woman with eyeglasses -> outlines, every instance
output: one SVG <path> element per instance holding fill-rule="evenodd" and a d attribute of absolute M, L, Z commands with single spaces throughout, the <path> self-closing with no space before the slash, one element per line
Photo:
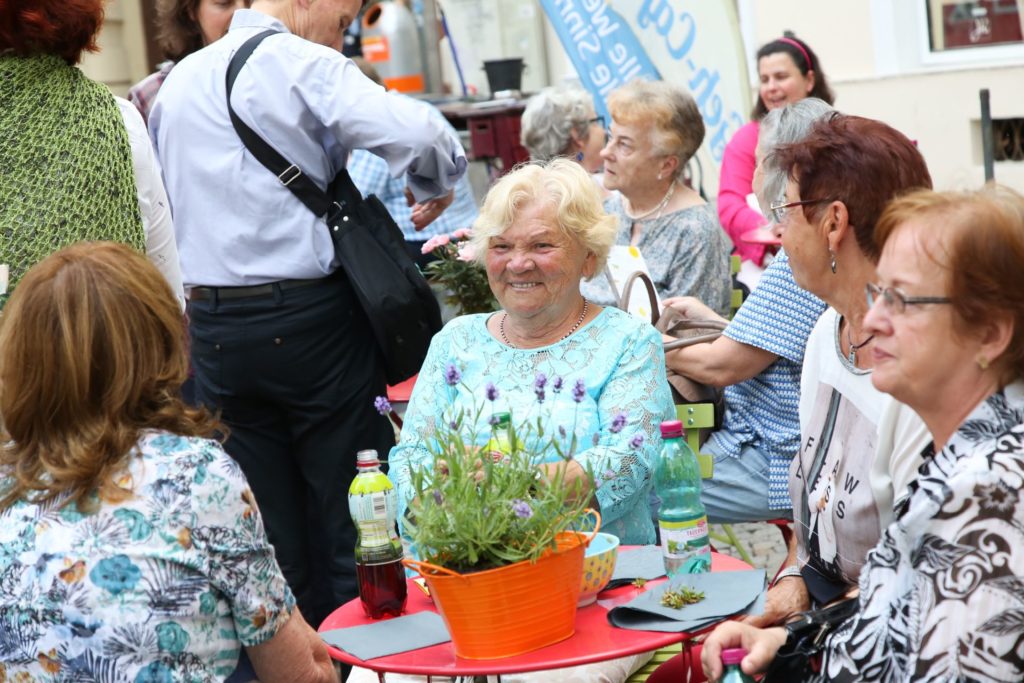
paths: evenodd
<path fill-rule="evenodd" d="M 873 335 L 864 329 L 865 285 L 876 280 L 876 263 L 881 249 L 872 236 L 879 216 L 890 199 L 932 184 L 924 159 L 910 140 L 882 122 L 834 113 L 819 121 L 801 143 L 777 147 L 772 157 L 777 171 L 787 179 L 784 199 L 773 204 L 772 211 L 796 283 L 829 305 L 809 335 L 803 361 L 799 407 L 801 441 L 789 469 L 789 488 L 797 539 L 795 551 L 769 594 L 761 625 L 780 623 L 812 605 L 824 605 L 843 597 L 856 585 L 865 556 L 890 521 L 894 502 L 901 496 L 920 461 L 920 452 L 928 437 L 925 428 L 913 412 L 882 394 L 871 385 Z"/>
<path fill-rule="evenodd" d="M 724 624 L 704 643 L 703 666 L 711 681 L 721 675 L 721 648 L 741 646 L 749 651 L 742 668 L 751 673 L 787 663 L 786 680 L 872 681 L 1024 681 L 1022 578 L 1024 570 L 1024 388 L 1024 196 L 993 186 L 969 194 L 918 192 L 892 202 L 879 221 L 873 237 L 882 254 L 875 274 L 868 283 L 862 330 L 873 339 L 869 353 L 873 385 L 916 410 L 932 434 L 923 464 L 861 572 L 858 597 L 842 607 L 847 615 L 810 614 L 786 628 L 758 629 L 736 623 Z M 820 673 L 810 676 L 792 676 L 811 656 L 822 655 Z"/>
<path fill-rule="evenodd" d="M 611 117 L 610 138 L 601 153 L 604 163 L 604 186 L 614 192 L 605 202 L 605 210 L 620 219 L 615 244 L 635 247 L 642 254 L 659 297 L 695 296 L 721 315 L 728 315 L 732 289 L 729 267 L 730 243 L 719 225 L 714 209 L 695 191 L 683 182 L 682 173 L 704 139 L 705 130 L 702 117 L 692 96 L 679 86 L 662 81 L 635 80 L 613 92 L 607 102 Z M 608 278 L 600 274 L 592 280 L 583 284 L 584 295 L 590 300 L 605 306 L 617 304 L 619 296 Z"/>
<path fill-rule="evenodd" d="M 521 142 L 528 151 L 532 161 L 548 161 L 556 157 L 568 157 L 578 162 L 591 174 L 600 172 L 603 163 L 600 154 L 605 142 L 605 120 L 596 114 L 592 97 L 584 89 L 572 87 L 549 87 L 530 98 L 521 118 Z"/>
<path fill-rule="evenodd" d="M 803 41 L 787 31 L 784 36 L 763 45 L 757 52 L 757 66 L 760 85 L 751 121 L 736 132 L 726 146 L 721 163 L 717 207 L 720 223 L 736 246 L 736 251 L 744 261 L 759 269 L 763 263 L 767 249 L 766 245 L 743 242 L 742 235 L 768 224 L 765 217 L 747 202 L 752 191 L 761 121 L 768 112 L 810 97 L 818 98 L 831 105 L 835 101 L 816 53 Z"/>

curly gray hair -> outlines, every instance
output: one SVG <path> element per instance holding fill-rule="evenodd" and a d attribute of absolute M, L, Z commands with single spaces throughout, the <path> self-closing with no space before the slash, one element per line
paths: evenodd
<path fill-rule="evenodd" d="M 592 97 L 585 90 L 573 87 L 548 87 L 532 97 L 528 102 L 521 119 L 521 142 L 534 161 L 547 161 L 556 157 L 567 155 L 572 141 L 571 134 L 574 130 L 580 139 L 586 141 L 590 131 L 590 120 L 593 116 L 594 108 Z"/>

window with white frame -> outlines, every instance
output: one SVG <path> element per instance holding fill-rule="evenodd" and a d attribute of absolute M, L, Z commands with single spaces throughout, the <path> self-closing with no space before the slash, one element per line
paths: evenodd
<path fill-rule="evenodd" d="M 967 2 L 951 0 L 922 0 L 926 5 L 928 23 L 930 51 L 934 53 L 952 50 L 1024 43 L 1024 10 L 1024 0 L 978 0 Z"/>

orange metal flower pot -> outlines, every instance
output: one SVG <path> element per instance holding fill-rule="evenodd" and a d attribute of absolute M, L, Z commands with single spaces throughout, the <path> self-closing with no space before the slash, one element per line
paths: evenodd
<path fill-rule="evenodd" d="M 523 654 L 563 640 L 573 635 L 577 602 L 580 590 L 584 552 L 593 536 L 566 532 L 557 536 L 557 550 L 548 552 L 534 563 L 525 561 L 481 572 L 462 574 L 428 563 L 406 558 L 403 562 L 424 577 L 435 603 L 447 626 L 457 656 L 468 659 L 495 659 Z"/>

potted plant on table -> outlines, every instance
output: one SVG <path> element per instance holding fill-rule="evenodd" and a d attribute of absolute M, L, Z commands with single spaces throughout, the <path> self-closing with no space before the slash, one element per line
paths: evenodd
<path fill-rule="evenodd" d="M 570 482 L 560 467 L 539 467 L 538 462 L 569 462 L 578 448 L 575 429 L 546 432 L 541 399 L 547 379 L 539 374 L 534 387 L 539 386 L 537 408 L 519 422 L 507 414 L 488 413 L 499 391 L 489 382 L 474 410 L 440 415 L 431 443 L 420 444 L 430 455 L 425 466 L 411 471 L 412 493 L 405 528 L 418 559 L 407 559 L 406 564 L 421 573 L 449 630 L 457 656 L 482 659 L 512 656 L 557 642 L 573 634 L 585 547 L 601 522 L 598 514 L 589 508 L 594 477 L 590 471 Z M 449 365 L 445 379 L 451 385 L 461 382 L 458 369 Z M 551 386 L 561 388 L 563 381 L 556 377 Z"/>

